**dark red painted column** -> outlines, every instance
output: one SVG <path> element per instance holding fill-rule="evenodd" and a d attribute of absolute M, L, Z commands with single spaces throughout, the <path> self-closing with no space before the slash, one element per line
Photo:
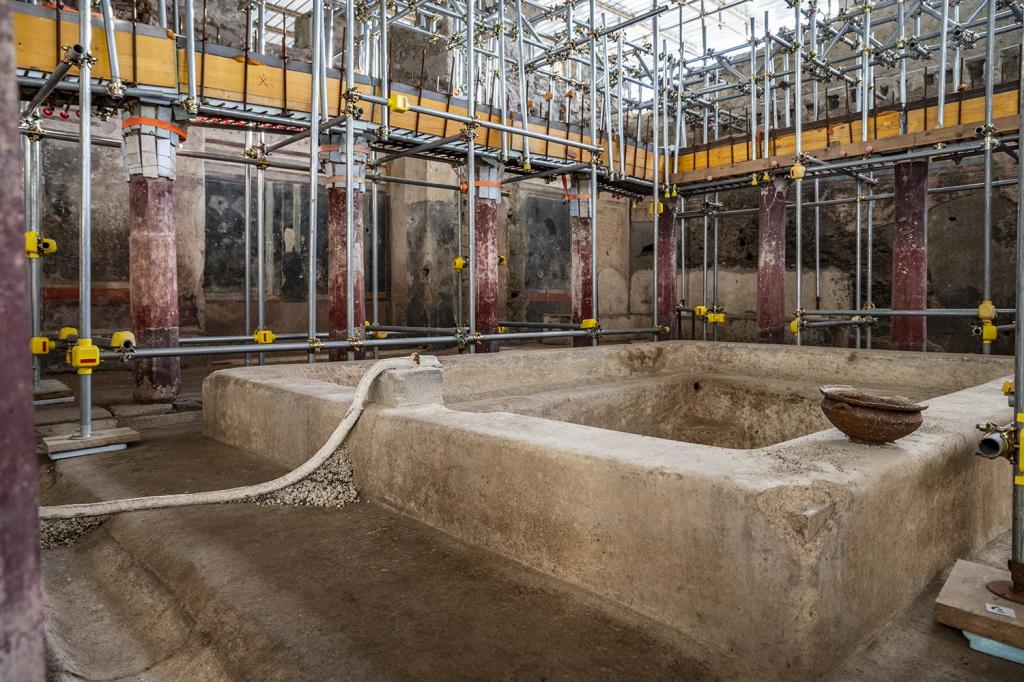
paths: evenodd
<path fill-rule="evenodd" d="M 178 346 L 179 328 L 176 240 L 174 216 L 174 181 L 168 178 L 130 175 L 130 190 L 131 229 L 129 242 L 130 254 L 131 312 L 133 330 L 140 348 Z M 181 383 L 180 360 L 176 357 L 138 359 L 134 362 L 135 400 L 141 402 L 169 401 L 177 397 Z"/>
<path fill-rule="evenodd" d="M 345 150 L 345 136 L 334 133 L 327 144 L 319 147 L 326 174 L 328 213 L 327 225 L 328 235 L 328 295 L 329 299 L 328 332 L 330 340 L 347 340 L 349 336 L 347 309 L 348 299 L 348 235 L 346 217 L 347 197 L 347 162 Z M 365 172 L 369 149 L 364 138 L 358 137 L 353 148 L 352 178 L 353 196 L 352 212 L 353 220 L 352 256 L 353 296 L 353 322 L 352 337 L 361 340 L 365 338 L 366 307 L 365 302 L 365 283 L 363 249 L 363 199 L 365 188 Z M 344 350 L 330 351 L 330 360 L 348 360 L 349 352 Z M 366 350 L 360 349 L 352 353 L 353 360 L 366 358 Z"/>
<path fill-rule="evenodd" d="M 574 176 L 566 199 L 570 212 L 570 263 L 571 321 L 577 325 L 584 320 L 593 318 L 593 297 L 592 220 L 590 214 L 589 176 Z M 572 337 L 572 346 L 577 347 L 592 346 L 591 337 Z"/>
<path fill-rule="evenodd" d="M 928 163 L 924 161 L 909 161 L 895 164 L 895 221 L 892 263 L 892 308 L 900 310 L 917 310 L 927 308 L 927 203 Z M 921 351 L 925 350 L 927 335 L 927 317 L 893 317 L 891 331 L 891 345 L 892 349 Z"/>
<path fill-rule="evenodd" d="M 3 0 L 0 4 L 0 163 L 8 172 L 8 181 L 0 183 L 0 259 L 0 319 L 4 320 L 6 340 L 0 347 L 0 364 L 4 369 L 4 389 L 0 394 L 0 680 L 39 681 L 45 679 L 43 610 L 40 565 L 37 496 L 38 469 L 34 449 L 32 369 L 26 341 L 30 335 L 21 183 L 12 179 L 19 165 L 17 121 L 19 116 L 15 71 L 10 3 Z"/>
<path fill-rule="evenodd" d="M 658 324 L 667 327 L 671 330 L 665 338 L 678 338 L 678 326 L 676 322 L 678 298 L 677 276 L 679 243 L 675 217 L 677 208 L 667 202 L 662 203 L 663 208 L 657 219 L 658 261 L 658 297 L 657 302 Z"/>
<path fill-rule="evenodd" d="M 485 334 L 495 333 L 498 327 L 499 315 L 498 226 L 498 218 L 499 202 L 489 199 L 477 199 L 475 208 L 476 280 L 476 331 Z M 475 352 L 497 352 L 499 345 L 497 341 L 478 343 Z"/>
<path fill-rule="evenodd" d="M 333 340 L 344 340 L 348 338 L 347 307 L 348 240 L 346 220 L 347 193 L 345 188 L 336 186 L 328 189 L 328 253 L 329 337 Z M 353 293 L 355 333 L 356 338 L 365 338 L 365 283 L 363 253 L 363 190 L 354 188 L 353 217 Z M 343 360 L 347 358 L 347 351 L 330 351 L 331 360 Z M 365 350 L 355 351 L 355 359 L 365 358 Z"/>
<path fill-rule="evenodd" d="M 475 221 L 476 331 L 485 334 L 496 333 L 501 312 L 498 243 L 499 212 L 501 208 L 500 182 L 503 166 L 479 162 L 477 170 Z M 497 341 L 476 344 L 476 352 L 497 352 L 499 347 Z"/>
<path fill-rule="evenodd" d="M 763 181 L 760 186 L 757 294 L 757 325 L 758 341 L 764 343 L 785 343 L 786 319 L 784 293 L 785 261 L 786 187 L 787 179 L 778 176 L 769 181 Z"/>

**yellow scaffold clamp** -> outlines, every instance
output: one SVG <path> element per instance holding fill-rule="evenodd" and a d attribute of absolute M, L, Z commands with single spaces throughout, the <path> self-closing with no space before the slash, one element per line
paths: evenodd
<path fill-rule="evenodd" d="M 79 338 L 76 344 L 70 349 L 70 365 L 76 369 L 78 374 L 83 375 L 91 374 L 93 369 L 99 365 L 100 361 L 100 350 L 98 346 L 93 345 L 91 339 L 85 339 Z"/>
<path fill-rule="evenodd" d="M 585 330 L 590 330 L 598 328 L 598 321 L 593 318 L 587 318 L 580 322 L 579 328 Z"/>
<path fill-rule="evenodd" d="M 799 336 L 805 325 L 803 318 L 804 311 L 801 307 L 794 311 L 794 318 L 790 324 L 790 330 L 795 336 Z"/>
<path fill-rule="evenodd" d="M 790 169 L 790 178 L 795 181 L 802 181 L 805 177 L 806 173 L 806 169 L 800 161 L 796 161 Z"/>
<path fill-rule="evenodd" d="M 53 341 L 46 337 L 30 337 L 30 349 L 32 355 L 40 356 L 48 354 L 54 347 Z"/>
<path fill-rule="evenodd" d="M 39 231 L 29 231 L 25 233 L 25 244 L 26 256 L 30 259 L 36 259 L 43 255 L 49 255 L 57 252 L 57 244 L 54 239 L 41 237 Z"/>
<path fill-rule="evenodd" d="M 664 212 L 664 204 L 660 201 L 652 201 L 650 205 L 649 210 L 650 215 L 655 215 L 655 210 L 657 210 L 658 216 Z"/>
<path fill-rule="evenodd" d="M 73 337 L 77 337 L 78 333 L 77 328 L 72 327 L 68 326 L 64 326 L 59 329 L 58 334 L 58 339 L 62 341 L 67 341 Z"/>
<path fill-rule="evenodd" d="M 253 339 L 256 344 L 265 345 L 274 343 L 276 339 L 276 334 L 269 329 L 257 328 L 253 334 Z"/>
<path fill-rule="evenodd" d="M 389 110 L 396 113 L 404 113 L 408 112 L 410 107 L 409 103 L 409 99 L 407 95 L 397 93 L 393 93 L 389 96 L 388 103 Z"/>
<path fill-rule="evenodd" d="M 367 336 L 374 339 L 384 339 L 388 338 L 388 332 L 386 331 L 376 330 L 372 331 L 368 329 L 374 325 L 368 320 L 364 320 L 364 327 L 366 331 Z"/>
<path fill-rule="evenodd" d="M 708 311 L 708 307 L 704 305 L 699 305 L 694 307 L 693 312 L 694 317 L 703 321 L 707 321 Z"/>
<path fill-rule="evenodd" d="M 456 272 L 460 272 L 466 267 L 467 263 L 467 259 L 460 256 L 453 259 L 452 267 Z"/>
<path fill-rule="evenodd" d="M 130 351 L 134 349 L 136 345 L 135 335 L 130 331 L 125 330 L 114 332 L 111 337 L 111 345 L 112 349 L 117 350 Z"/>
<path fill-rule="evenodd" d="M 710 324 L 725 324 L 725 309 L 717 306 L 710 309 L 706 316 L 706 322 Z"/>
<path fill-rule="evenodd" d="M 993 323 L 996 317 L 997 313 L 996 309 L 992 301 L 986 300 L 980 303 L 977 310 L 978 318 L 982 321 L 980 332 L 983 344 L 990 344 L 998 338 L 998 330 Z"/>

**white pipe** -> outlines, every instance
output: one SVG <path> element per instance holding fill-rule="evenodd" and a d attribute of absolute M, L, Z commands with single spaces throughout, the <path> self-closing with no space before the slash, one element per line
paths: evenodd
<path fill-rule="evenodd" d="M 353 399 L 344 417 L 323 446 L 309 459 L 297 468 L 284 475 L 267 482 L 222 490 L 131 498 L 110 501 L 41 507 L 40 518 L 44 520 L 65 519 L 104 515 L 125 512 L 243 501 L 280 491 L 303 480 L 323 465 L 345 441 L 363 412 L 370 388 L 375 380 L 386 371 L 424 367 L 441 367 L 434 356 L 420 357 L 415 354 L 407 358 L 395 358 L 376 361 L 364 374 L 356 388 Z"/>

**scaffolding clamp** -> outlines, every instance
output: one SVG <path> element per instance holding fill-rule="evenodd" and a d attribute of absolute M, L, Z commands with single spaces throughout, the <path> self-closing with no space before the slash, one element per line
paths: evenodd
<path fill-rule="evenodd" d="M 725 311 L 724 307 L 716 306 L 712 306 L 708 311 L 705 317 L 705 321 L 709 324 L 725 324 Z"/>
<path fill-rule="evenodd" d="M 243 153 L 244 157 L 250 159 L 257 161 L 256 166 L 261 170 L 266 170 L 269 166 L 269 159 L 266 150 L 265 145 L 261 144 L 258 145 L 250 146 L 245 149 Z"/>
<path fill-rule="evenodd" d="M 452 267 L 456 272 L 460 272 L 464 270 L 467 264 L 467 259 L 461 256 L 459 256 L 453 259 Z"/>
<path fill-rule="evenodd" d="M 315 353 L 322 352 L 323 342 L 318 338 L 314 336 L 307 339 L 307 342 L 309 346 L 309 353 Z"/>
<path fill-rule="evenodd" d="M 45 132 L 37 118 L 33 118 L 25 121 L 29 124 L 25 127 L 26 135 L 31 142 L 40 142 L 45 136 Z"/>
<path fill-rule="evenodd" d="M 53 341 L 43 335 L 39 337 L 30 337 L 30 346 L 31 354 L 39 356 L 48 354 L 48 353 L 54 346 Z"/>
<path fill-rule="evenodd" d="M 371 338 L 380 340 L 381 339 L 386 339 L 389 335 L 387 331 L 375 330 L 369 329 L 374 325 L 367 319 L 364 323 L 364 327 L 367 333 Z"/>
<path fill-rule="evenodd" d="M 806 322 L 803 317 L 805 311 L 801 308 L 797 308 L 794 312 L 794 318 L 790 324 L 790 330 L 795 336 L 799 336 L 802 329 L 806 327 Z"/>
<path fill-rule="evenodd" d="M 116 351 L 132 351 L 136 346 L 136 338 L 132 331 L 123 330 L 112 333 L 110 345 L 112 349 Z"/>
<path fill-rule="evenodd" d="M 980 303 L 977 310 L 978 317 L 981 322 L 980 328 L 976 329 L 975 333 L 981 336 L 982 344 L 989 345 L 998 338 L 998 330 L 993 322 L 997 315 L 997 310 L 991 300 L 985 300 Z"/>
<path fill-rule="evenodd" d="M 72 51 L 72 46 L 62 46 L 64 53 L 60 62 L 74 66 L 80 67 L 84 65 L 93 66 L 98 62 L 98 59 L 90 53 L 86 52 L 82 53 L 78 51 L 82 48 L 77 48 L 75 52 Z"/>
<path fill-rule="evenodd" d="M 579 328 L 583 330 L 593 330 L 599 328 L 598 320 L 594 318 L 588 318 L 582 320 L 579 325 Z"/>
<path fill-rule="evenodd" d="M 257 328 L 253 334 L 253 339 L 256 344 L 265 345 L 274 343 L 276 339 L 276 334 L 269 329 Z"/>
<path fill-rule="evenodd" d="M 99 365 L 100 361 L 100 350 L 98 346 L 93 345 L 91 339 L 87 339 L 79 338 L 76 344 L 70 348 L 70 363 L 77 371 L 79 375 L 87 375 L 91 374 L 93 369 Z"/>
<path fill-rule="evenodd" d="M 403 114 L 409 111 L 409 95 L 404 95 L 397 92 L 392 92 L 387 99 L 387 108 L 396 114 Z"/>
<path fill-rule="evenodd" d="M 34 230 L 25 232 L 25 244 L 26 256 L 30 259 L 36 259 L 43 255 L 49 255 L 57 252 L 57 244 L 54 239 L 41 237 L 39 232 Z"/>

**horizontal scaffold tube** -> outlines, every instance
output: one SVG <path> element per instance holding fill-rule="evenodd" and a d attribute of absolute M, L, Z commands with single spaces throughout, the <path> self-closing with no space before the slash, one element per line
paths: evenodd
<path fill-rule="evenodd" d="M 262 344 L 237 344 L 188 347 L 148 348 L 135 348 L 129 351 L 106 351 L 101 354 L 101 359 L 126 361 L 163 357 L 193 356 L 280 352 L 306 353 L 324 353 L 331 350 L 343 350 L 363 347 L 370 348 L 435 345 L 471 344 L 484 341 L 523 340 L 597 335 L 603 336 L 660 333 L 658 328 L 641 328 L 588 330 L 572 329 L 552 331 L 482 334 L 469 335 L 464 333 L 433 336 L 374 339 L 352 342 L 345 340 L 317 342 L 313 344 L 307 342 L 297 342 Z M 399 334 L 400 327 L 391 330 Z M 438 331 L 452 331 L 437 327 Z"/>
<path fill-rule="evenodd" d="M 469 125 L 474 125 L 514 135 L 518 135 L 598 153 L 604 152 L 602 147 L 553 136 L 518 127 L 483 120 L 418 105 L 410 104 L 407 109 L 414 113 L 441 118 Z M 360 99 L 387 107 L 390 103 L 384 98 L 374 95 L 360 93 Z"/>
<path fill-rule="evenodd" d="M 913 310 L 874 309 L 852 310 L 815 310 L 803 312 L 803 317 L 838 317 L 857 316 L 880 317 L 900 317 L 904 316 L 919 317 L 925 316 L 942 317 L 977 317 L 979 312 L 975 309 L 935 309 Z M 1015 309 L 1007 308 L 996 309 L 998 314 L 1013 314 Z"/>

